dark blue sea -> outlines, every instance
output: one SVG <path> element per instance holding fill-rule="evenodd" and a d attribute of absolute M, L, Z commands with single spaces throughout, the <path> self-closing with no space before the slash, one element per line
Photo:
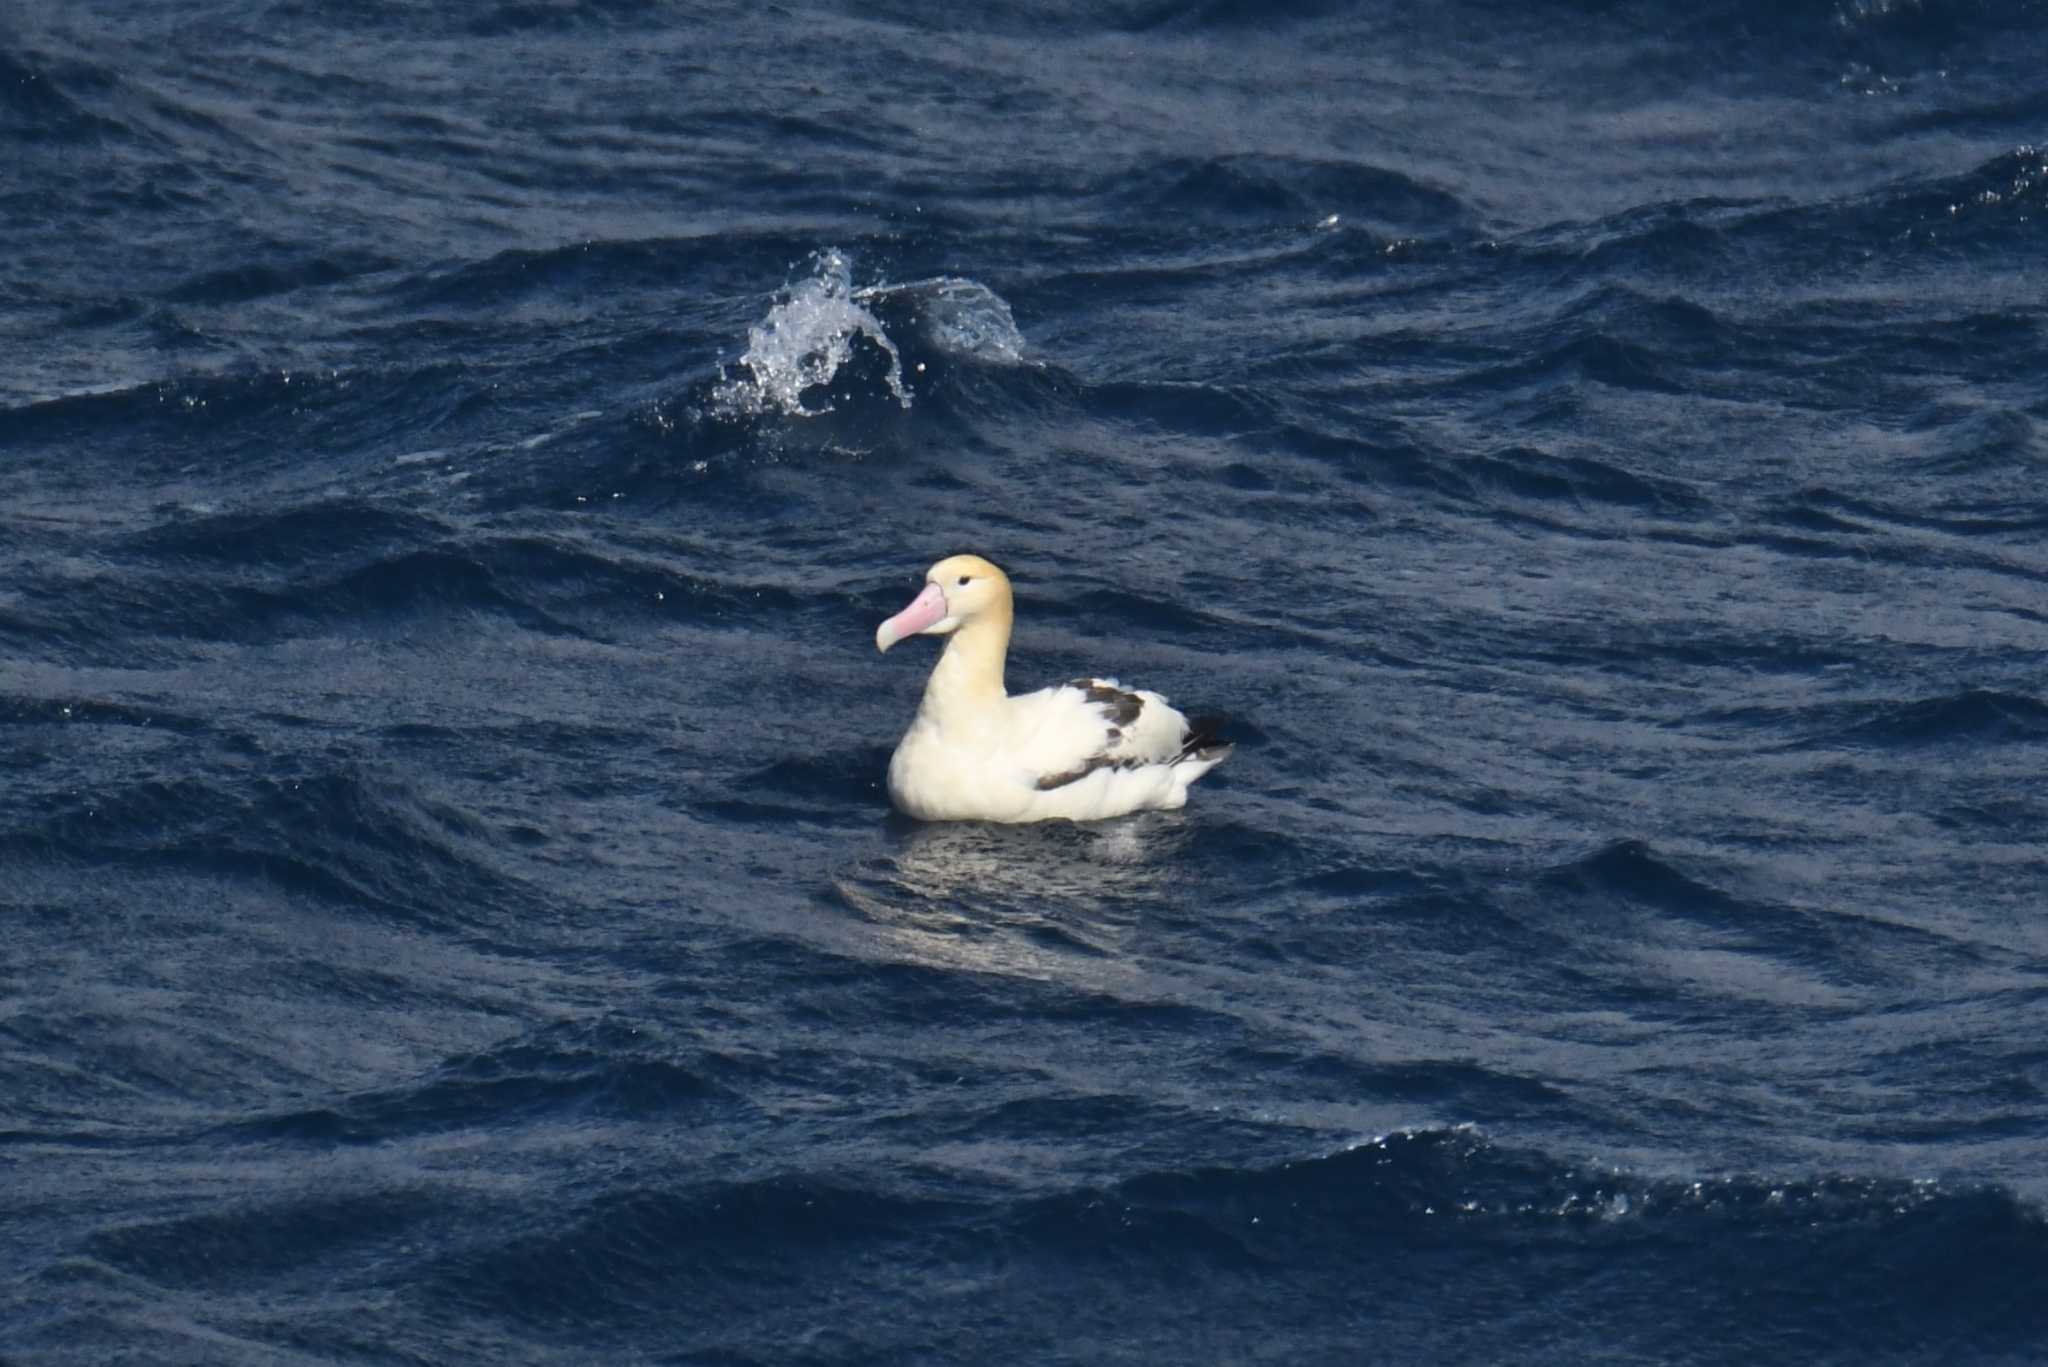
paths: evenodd
<path fill-rule="evenodd" d="M 2048 3 L 1903 0 L 1383 4 L 243 0 L 0 7 L 0 1363 L 105 1364 L 1968 1364 L 2048 1362 Z M 1228 718 L 1237 749 L 1181 809 L 1089 825 L 918 825 L 890 812 L 883 775 L 936 650 L 872 643 L 936 558 L 981 552 L 1016 578 L 1012 688 L 1105 674 Z"/>

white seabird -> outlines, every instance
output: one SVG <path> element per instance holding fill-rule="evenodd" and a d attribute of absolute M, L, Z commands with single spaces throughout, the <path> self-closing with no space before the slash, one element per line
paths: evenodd
<path fill-rule="evenodd" d="M 904 637 L 919 634 L 950 635 L 912 723 L 891 756 L 888 789 L 896 808 L 917 819 L 1028 822 L 1049 819 L 1096 820 L 1148 809 L 1178 809 L 1186 803 L 1188 786 L 1229 755 L 1232 747 L 1219 738 L 1217 719 L 1190 721 L 1156 692 L 1125 688 L 1112 678 L 1086 678 L 1012 697 L 1005 689 L 1004 666 L 1013 623 L 1013 594 L 1004 571 L 977 555 L 958 555 L 934 564 L 917 599 L 877 629 L 876 646 L 884 653 Z"/>

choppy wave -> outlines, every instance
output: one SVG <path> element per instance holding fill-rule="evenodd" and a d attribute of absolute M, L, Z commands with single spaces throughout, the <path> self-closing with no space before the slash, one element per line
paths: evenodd
<path fill-rule="evenodd" d="M 2044 1342 L 2044 1234 L 2043 605 L 2042 33 L 2034 4 L 1262 6 L 1145 0 L 1052 21 L 1043 8 L 758 7 L 694 16 L 652 3 L 427 7 L 384 3 L 21 10 L 0 42 L 0 134 L 11 265 L 0 294 L 0 1122 L 0 1356 L 11 1362 L 992 1361 L 2014 1362 Z M 929 667 L 928 644 L 877 657 L 871 631 L 938 554 L 990 553 L 1017 583 L 1014 688 L 1107 671 L 1232 718 L 1237 751 L 1184 810 L 1087 827 L 914 826 L 891 816 L 882 777 Z"/>
<path fill-rule="evenodd" d="M 1644 1177 L 1620 1169 L 1569 1165 L 1459 1129 L 1396 1131 L 1320 1157 L 1253 1167 L 1143 1171 L 1100 1186 L 1049 1195 L 1011 1194 L 923 1175 L 879 1187 L 838 1172 L 768 1172 L 719 1180 L 614 1179 L 574 1197 L 552 1225 L 476 1189 L 399 1175 L 374 1192 L 341 1199 L 274 1179 L 275 1195 L 237 1197 L 210 1211 L 133 1222 L 96 1236 L 83 1259 L 36 1279 L 50 1289 L 69 1282 L 117 1323 L 138 1316 L 150 1298 L 297 1294 L 314 1279 L 328 1283 L 334 1319 L 304 1329 L 302 1343 L 335 1349 L 361 1272 L 391 1258 L 424 1259 L 421 1278 L 383 1306 L 384 1333 L 405 1341 L 450 1316 L 459 1324 L 507 1323 L 544 1340 L 569 1323 L 618 1352 L 663 1338 L 670 1350 L 728 1356 L 773 1319 L 810 1324 L 815 1297 L 886 1294 L 944 1266 L 948 1293 L 918 1302 L 914 1332 L 983 1354 L 1029 1352 L 1056 1308 L 1064 1331 L 1095 1337 L 1116 1325 L 1167 1352 L 1252 1346 L 1264 1315 L 1293 1315 L 1292 1343 L 1331 1352 L 1367 1333 L 1385 1345 L 1432 1342 L 1444 1325 L 1411 1306 L 1417 1281 L 1462 1272 L 1468 1292 L 1498 1286 L 1499 1260 L 1512 1260 L 1538 1294 L 1537 1321 L 1596 1333 L 1607 1349 L 1685 1361 L 1784 1344 L 1810 1333 L 1831 1352 L 1886 1355 L 1940 1350 L 1991 1359 L 2024 1351 L 2044 1322 L 2031 1287 L 2048 1268 L 2048 1226 L 2002 1193 L 1929 1181 Z M 1531 1309 L 1466 1319 L 1460 1342 L 1485 1354 L 1529 1348 Z M 841 1354 L 902 1351 L 900 1326 L 862 1319 L 832 1328 Z M 488 1108 L 508 1120 L 540 1097 L 497 1091 Z M 1169 1312 L 1154 1291 L 1163 1281 L 1204 1289 Z M 50 1341 L 70 1327 L 37 1314 L 29 1341 Z M 1343 1271 L 1340 1278 L 1300 1280 L 1304 1265 Z M 548 1101 L 558 1115 L 584 1106 L 560 1092 Z M 1745 1266 L 1742 1293 L 1721 1278 Z"/>

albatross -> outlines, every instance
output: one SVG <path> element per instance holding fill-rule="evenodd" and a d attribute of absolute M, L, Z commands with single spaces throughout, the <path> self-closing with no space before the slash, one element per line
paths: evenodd
<path fill-rule="evenodd" d="M 979 555 L 956 555 L 933 565 L 917 598 L 877 628 L 876 645 L 884 653 L 905 637 L 922 634 L 950 637 L 930 676 L 917 715 L 893 753 L 888 774 L 889 796 L 900 811 L 919 820 L 1039 821 L 1048 819 L 1097 820 L 1149 809 L 1178 809 L 1186 803 L 1188 786 L 1229 755 L 1232 747 L 1219 738 L 1217 719 L 1190 721 L 1156 692 L 1126 688 L 1112 678 L 1085 678 L 1024 694 L 1008 695 L 1003 674 L 1013 623 L 1013 592 L 1005 572 Z"/>

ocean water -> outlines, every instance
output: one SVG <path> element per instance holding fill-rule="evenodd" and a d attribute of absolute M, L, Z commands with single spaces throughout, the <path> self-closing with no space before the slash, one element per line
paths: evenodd
<path fill-rule="evenodd" d="M 26 1364 L 2040 1363 L 2048 1352 L 2048 309 L 2048 6 L 2033 2 L 1249 3 L 673 5 L 653 0 L 220 0 L 186 7 L 90 0 L 0 13 L 0 1363 Z M 890 813 L 881 780 L 935 651 L 871 643 L 935 558 L 983 552 L 1017 579 L 1013 687 L 1102 672 L 1228 716 L 1239 748 L 1180 811 L 1086 826 L 918 826 Z"/>

